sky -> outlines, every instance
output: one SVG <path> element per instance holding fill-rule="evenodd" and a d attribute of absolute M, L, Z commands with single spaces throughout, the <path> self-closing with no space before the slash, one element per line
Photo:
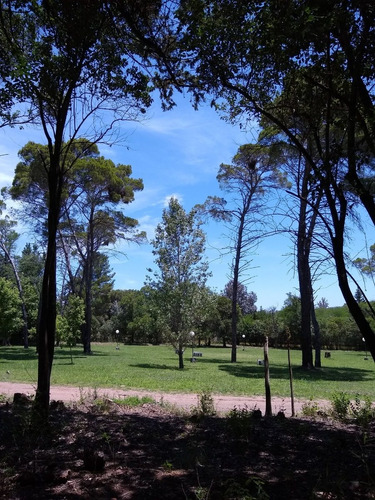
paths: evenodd
<path fill-rule="evenodd" d="M 176 196 L 187 212 L 196 204 L 203 203 L 209 195 L 225 196 L 219 189 L 216 176 L 221 163 L 230 163 L 241 144 L 256 141 L 257 133 L 256 124 L 244 130 L 221 119 L 215 110 L 206 105 L 195 111 L 187 99 L 180 97 L 174 110 L 163 112 L 158 101 L 154 102 L 145 119 L 140 123 L 125 123 L 122 127 L 123 142 L 113 146 L 99 145 L 100 154 L 118 163 L 132 165 L 133 177 L 143 179 L 144 191 L 135 193 L 135 201 L 123 208 L 125 214 L 138 220 L 140 230 L 146 231 L 148 239 L 152 240 L 155 227 L 159 222 L 171 196 Z M 251 257 L 252 262 L 247 275 L 242 278 L 248 290 L 257 294 L 257 309 L 282 308 L 288 293 L 298 294 L 298 282 L 293 263 L 293 243 L 287 236 L 279 235 L 266 239 Z M 149 243 L 140 245 L 122 243 L 116 246 L 116 252 L 110 253 L 110 263 L 115 275 L 115 289 L 140 289 L 144 284 L 148 268 L 155 268 L 152 247 Z M 231 257 L 221 255 L 228 242 L 225 229 L 217 223 L 211 222 L 203 227 L 206 233 L 206 255 L 212 275 L 206 283 L 216 292 L 221 292 L 229 280 Z M 0 129 L 0 187 L 11 185 L 15 167 L 19 160 L 17 153 L 29 140 L 45 143 L 39 129 L 30 126 L 23 129 Z M 324 296 L 330 307 L 342 306 L 344 302 L 334 274 L 321 277 L 315 285 L 317 302 Z M 355 234 L 353 248 L 348 249 L 353 257 L 366 257 L 365 247 L 375 242 L 374 226 L 364 221 L 364 231 Z M 32 236 L 22 228 L 15 228 L 24 235 L 20 240 L 21 249 Z M 367 289 L 370 299 L 375 299 L 374 285 L 366 282 L 363 286 Z"/>

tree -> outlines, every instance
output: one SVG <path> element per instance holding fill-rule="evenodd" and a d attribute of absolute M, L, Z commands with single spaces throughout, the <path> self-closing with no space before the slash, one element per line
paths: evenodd
<path fill-rule="evenodd" d="M 232 342 L 231 361 L 236 363 L 237 341 L 237 317 L 238 289 L 241 277 L 249 266 L 249 254 L 257 245 L 267 231 L 264 227 L 267 202 L 272 191 L 286 183 L 285 179 L 276 166 L 277 152 L 268 147 L 257 144 L 248 144 L 240 147 L 238 153 L 234 156 L 232 165 L 221 164 L 217 178 L 221 189 L 229 194 L 231 198 L 228 207 L 226 200 L 215 197 L 208 197 L 202 209 L 218 220 L 228 221 L 229 238 L 231 239 L 230 251 L 234 253 L 231 272 L 232 292 L 231 296 L 232 304 Z"/>
<path fill-rule="evenodd" d="M 20 277 L 17 268 L 15 260 L 12 254 L 15 241 L 18 239 L 19 235 L 13 229 L 17 222 L 10 220 L 8 216 L 5 216 L 0 222 L 0 248 L 4 255 L 6 260 L 10 264 L 17 287 L 19 295 L 23 321 L 23 339 L 24 347 L 28 348 L 29 344 L 28 339 L 28 320 L 27 311 L 25 303 L 23 289 Z"/>
<path fill-rule="evenodd" d="M 284 2 L 248 3 L 239 5 L 225 0 L 187 0 L 182 3 L 180 13 L 182 44 L 191 61 L 191 81 L 198 82 L 197 98 L 206 93 L 214 96 L 212 104 L 225 111 L 230 120 L 245 123 L 255 116 L 264 116 L 283 132 L 313 168 L 314 175 L 322 184 L 327 212 L 322 220 L 329 235 L 331 255 L 334 259 L 339 285 L 345 300 L 375 360 L 375 334 L 353 295 L 350 287 L 344 249 L 346 224 L 349 208 L 360 201 L 375 224 L 375 207 L 372 178 L 375 153 L 374 142 L 374 106 L 372 90 L 374 66 L 371 62 L 375 34 L 373 28 L 374 8 L 370 0 L 362 2 L 300 2 L 292 0 L 285 9 Z M 298 122 L 302 116 L 300 111 L 306 116 L 311 112 L 320 116 L 322 125 L 315 137 L 320 155 L 319 161 L 314 161 L 298 133 Z M 285 91 L 289 91 L 301 84 L 312 102 L 319 104 L 314 108 L 305 108 L 306 100 L 302 101 L 300 110 L 290 105 L 280 106 L 276 98 Z"/>
<path fill-rule="evenodd" d="M 72 167 L 71 152 L 80 136 L 88 137 L 90 144 L 114 138 L 114 129 L 117 122 L 136 119 L 151 103 L 151 93 L 155 88 L 150 82 L 154 67 L 161 61 L 156 83 L 162 85 L 162 49 L 157 53 L 157 47 L 167 48 L 163 40 L 168 17 L 159 15 L 162 7 L 160 2 L 146 1 L 140 10 L 138 3 L 108 2 L 101 0 L 92 0 L 89 6 L 80 0 L 44 0 L 44 2 L 10 0 L 0 2 L 0 39 L 5 44 L 2 48 L 12 63 L 12 72 L 5 70 L 2 79 L 6 78 L 12 97 L 18 98 L 27 105 L 30 113 L 40 125 L 47 141 L 48 157 L 43 166 L 45 170 L 48 195 L 46 237 L 47 241 L 38 330 L 39 345 L 38 354 L 38 381 L 34 409 L 41 422 L 47 422 L 48 416 L 51 372 L 54 352 L 56 309 L 56 240 L 67 173 Z M 168 87 L 167 83 L 163 87 L 163 95 L 168 96 Z M 16 31 L 12 28 L 16 25 L 23 28 Z"/>
<path fill-rule="evenodd" d="M 243 315 L 248 315 L 256 313 L 257 308 L 255 304 L 257 300 L 257 296 L 256 296 L 255 292 L 248 292 L 246 286 L 241 283 L 238 283 L 237 296 L 237 302 L 240 308 Z M 224 289 L 223 294 L 230 299 L 232 299 L 233 293 L 233 281 L 231 280 L 226 284 Z"/>
<path fill-rule="evenodd" d="M 284 302 L 284 308 L 280 311 L 279 316 L 282 319 L 285 339 L 284 338 L 285 343 L 298 344 L 301 337 L 301 299 L 292 293 L 288 293 L 286 298 Z"/>
<path fill-rule="evenodd" d="M 123 240 L 139 243 L 145 239 L 145 233 L 137 231 L 138 221 L 124 215 L 122 211 L 118 209 L 118 205 L 131 203 L 134 199 L 134 193 L 144 188 L 141 179 L 131 179 L 132 168 L 127 165 L 116 165 L 110 160 L 100 157 L 97 147 L 93 146 L 90 155 L 77 161 L 69 174 L 67 182 L 69 194 L 64 202 L 61 229 L 59 233 L 62 248 L 67 258 L 67 265 L 71 266 L 69 259 L 73 253 L 78 257 L 78 269 L 82 277 L 81 291 L 84 290 L 85 298 L 85 324 L 82 337 L 85 354 L 90 354 L 92 303 L 92 288 L 94 269 L 94 259 L 102 248 L 115 243 L 119 240 Z M 72 292 L 74 290 L 74 280 L 71 275 Z M 67 246 L 70 250 L 68 255 Z"/>
<path fill-rule="evenodd" d="M 80 337 L 81 327 L 84 322 L 85 314 L 84 302 L 81 298 L 75 295 L 70 295 L 66 305 L 62 314 L 57 316 L 57 340 L 59 344 L 62 342 L 66 344 L 70 348 L 71 358 L 71 362 L 73 365 L 72 351 L 72 347 L 76 346 L 77 342 Z"/>
<path fill-rule="evenodd" d="M 367 258 L 358 258 L 353 261 L 354 265 L 366 276 L 368 276 L 372 278 L 374 277 L 375 265 L 375 244 L 374 244 L 370 246 L 369 250 L 369 254 Z"/>
<path fill-rule="evenodd" d="M 19 294 L 17 288 L 7 279 L 0 277 L 0 314 L 1 318 L 0 327 L 0 337 L 3 343 L 5 344 L 9 343 L 11 336 L 21 330 L 23 323 L 21 315 L 21 311 Z"/>
<path fill-rule="evenodd" d="M 322 297 L 319 301 L 317 305 L 318 308 L 322 308 L 327 309 L 329 306 L 327 299 L 324 297 Z"/>
<path fill-rule="evenodd" d="M 203 260 L 205 248 L 205 236 L 201 228 L 201 223 L 197 218 L 197 212 L 194 208 L 187 214 L 177 199 L 172 197 L 167 208 L 163 211 L 162 222 L 158 224 L 152 244 L 154 249 L 155 260 L 158 270 L 154 272 L 153 279 L 149 276 L 148 281 L 151 288 L 157 291 L 156 298 L 160 316 L 164 322 L 169 338 L 179 357 L 179 368 L 184 369 L 183 355 L 186 345 L 191 341 L 190 332 L 195 329 L 197 313 L 200 309 L 199 292 L 200 288 L 204 286 L 208 276 L 208 263 Z"/>
<path fill-rule="evenodd" d="M 319 212 L 323 196 L 323 185 L 316 180 L 311 162 L 307 161 L 302 155 L 273 124 L 263 129 L 261 133 L 262 141 L 267 144 L 272 144 L 280 150 L 280 157 L 281 165 L 288 173 L 291 187 L 288 192 L 292 195 L 292 207 L 288 199 L 284 209 L 278 210 L 287 221 L 285 232 L 292 235 L 295 242 L 297 267 L 301 302 L 301 332 L 302 366 L 307 369 L 313 368 L 312 341 L 311 323 L 314 325 L 315 363 L 316 368 L 321 366 L 319 325 L 315 317 L 313 281 L 314 267 L 322 267 L 321 248 L 322 238 L 318 231 L 320 219 Z M 295 127 L 302 141 L 306 142 L 311 158 L 319 158 L 318 148 L 314 147 L 314 140 L 320 127 L 318 115 L 312 112 L 306 116 L 302 113 Z M 293 106 L 296 99 L 296 107 L 301 105 L 302 97 L 297 93 L 285 92 L 286 96 L 282 94 L 277 99 L 278 105 L 283 100 L 291 99 Z M 262 120 L 263 125 L 269 124 L 269 120 Z M 297 208 L 293 207 L 293 202 L 297 202 Z"/>

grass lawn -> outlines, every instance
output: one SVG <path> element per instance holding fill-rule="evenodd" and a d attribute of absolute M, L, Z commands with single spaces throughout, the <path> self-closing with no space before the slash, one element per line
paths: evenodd
<path fill-rule="evenodd" d="M 52 385 L 68 385 L 82 387 L 104 387 L 141 389 L 165 392 L 187 392 L 198 393 L 202 391 L 217 393 L 239 395 L 264 395 L 264 367 L 257 364 L 257 360 L 263 358 L 263 348 L 238 347 L 237 363 L 230 363 L 230 348 L 196 348 L 204 354 L 194 363 L 190 363 L 191 349 L 185 351 L 185 370 L 178 370 L 178 357 L 170 346 L 136 346 L 120 345 L 118 351 L 115 344 L 92 344 L 93 353 L 90 357 L 83 354 L 81 347 L 73 348 L 73 365 L 69 349 L 56 348 L 51 381 Z M 323 369 L 319 370 L 304 371 L 300 368 L 301 360 L 301 351 L 292 351 L 291 355 L 293 368 L 294 392 L 296 398 L 330 399 L 334 393 L 342 391 L 354 396 L 358 394 L 362 396 L 366 395 L 375 401 L 375 365 L 371 357 L 366 361 L 364 352 L 331 351 L 331 358 L 322 358 Z M 26 350 L 21 347 L 0 346 L 0 381 L 36 383 L 37 377 L 37 355 L 34 347 Z M 269 353 L 271 385 L 271 395 L 285 397 L 290 396 L 290 389 L 286 350 L 270 349 Z"/>

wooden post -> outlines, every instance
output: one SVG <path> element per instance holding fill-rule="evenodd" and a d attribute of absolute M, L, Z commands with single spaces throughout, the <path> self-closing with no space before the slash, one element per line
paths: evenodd
<path fill-rule="evenodd" d="M 272 416 L 271 394 L 270 387 L 269 367 L 268 348 L 268 338 L 266 335 L 265 339 L 264 348 L 264 356 L 265 378 L 265 384 L 266 404 L 266 408 L 265 415 L 268 416 Z"/>

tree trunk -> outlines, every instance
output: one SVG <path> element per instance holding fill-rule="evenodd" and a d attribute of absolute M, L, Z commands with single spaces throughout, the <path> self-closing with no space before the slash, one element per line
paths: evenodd
<path fill-rule="evenodd" d="M 57 218 L 55 210 L 51 209 L 52 199 L 50 209 L 51 214 L 48 219 L 49 234 L 45 267 L 43 279 L 40 307 L 40 313 L 38 327 L 38 380 L 34 408 L 37 421 L 42 425 L 47 423 L 49 411 L 50 391 L 50 379 L 54 353 L 56 318 L 56 241 Z"/>
<path fill-rule="evenodd" d="M 245 220 L 244 214 L 242 214 L 240 219 L 240 223 L 238 231 L 238 235 L 237 239 L 235 260 L 233 270 L 232 300 L 232 318 L 231 322 L 232 328 L 232 341 L 231 358 L 231 362 L 234 363 L 237 361 L 237 320 L 238 322 L 237 313 L 237 302 L 238 290 L 239 274 L 241 255 L 241 251 L 243 239 L 243 235 Z"/>
<path fill-rule="evenodd" d="M 307 227 L 308 223 L 307 216 L 308 202 L 307 204 L 308 190 L 308 180 L 310 176 L 311 170 L 309 163 L 305 160 L 304 165 L 302 183 L 300 189 L 300 201 L 297 242 L 297 261 L 299 284 L 301 303 L 301 337 L 302 359 L 302 367 L 306 369 L 311 369 L 313 365 L 311 330 L 311 322 L 312 290 L 310 264 L 310 254 L 313 228 L 315 224 L 315 217 L 311 218 L 309 230 Z"/>
<path fill-rule="evenodd" d="M 92 290 L 94 258 L 94 237 L 93 233 L 94 207 L 91 208 L 90 218 L 88 226 L 87 245 L 87 252 L 84 270 L 85 294 L 85 324 L 83 327 L 84 334 L 83 339 L 84 354 L 91 354 L 91 339 L 92 317 Z"/>
<path fill-rule="evenodd" d="M 182 347 L 179 347 L 178 351 L 179 363 L 179 369 L 184 369 L 184 361 L 183 356 L 184 352 Z"/>
<path fill-rule="evenodd" d="M 272 415 L 271 394 L 270 385 L 269 364 L 268 349 L 268 337 L 265 338 L 264 349 L 264 359 L 265 381 L 265 385 L 266 407 L 265 414 L 267 417 Z"/>
<path fill-rule="evenodd" d="M 311 317 L 313 326 L 314 334 L 314 338 L 315 360 L 315 367 L 317 368 L 321 368 L 321 341 L 320 326 L 318 322 L 316 317 L 314 304 L 312 302 L 311 311 Z"/>
<path fill-rule="evenodd" d="M 38 335 L 38 377 L 36 393 L 34 405 L 34 422 L 38 425 L 47 425 L 49 414 L 50 390 L 50 380 L 54 353 L 56 326 L 56 241 L 61 205 L 62 177 L 60 170 L 60 147 L 55 144 L 56 155 L 52 150 L 52 146 L 50 152 L 50 168 L 48 173 L 49 195 L 48 220 L 47 222 L 48 232 L 48 238 L 45 267 L 43 278 L 40 305 L 40 312 L 37 331 Z"/>
<path fill-rule="evenodd" d="M 351 291 L 348 281 L 344 257 L 343 246 L 340 242 L 340 239 L 334 238 L 333 247 L 337 273 L 339 286 L 349 310 L 361 333 L 371 354 L 374 361 L 375 361 L 375 334 L 367 320 L 362 310 Z"/>

